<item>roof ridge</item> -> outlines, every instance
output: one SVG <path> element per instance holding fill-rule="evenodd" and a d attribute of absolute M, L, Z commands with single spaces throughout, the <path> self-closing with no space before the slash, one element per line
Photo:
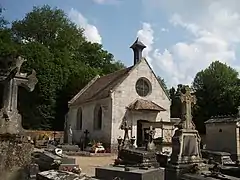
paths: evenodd
<path fill-rule="evenodd" d="M 132 66 L 124 68 L 123 68 L 119 70 L 115 71 L 111 73 L 110 73 L 100 76 L 100 78 L 107 77 L 108 76 L 116 73 L 121 71 L 134 67 Z"/>
<path fill-rule="evenodd" d="M 100 93 L 103 91 L 101 90 L 103 90 L 111 84 L 115 82 L 115 80 L 119 78 L 119 76 L 118 76 L 114 78 L 113 79 L 113 80 L 108 83 L 102 88 L 97 91 L 96 94 L 93 95 L 90 99 L 94 98 L 96 96 Z M 119 72 L 122 70 L 130 69 L 130 67 L 126 68 L 116 71 L 112 73 L 109 74 L 111 74 Z M 128 72 L 127 70 L 124 74 L 124 75 L 128 73 Z M 102 77 L 104 77 L 108 76 L 106 75 L 104 76 Z M 99 80 L 101 78 L 100 76 Z"/>

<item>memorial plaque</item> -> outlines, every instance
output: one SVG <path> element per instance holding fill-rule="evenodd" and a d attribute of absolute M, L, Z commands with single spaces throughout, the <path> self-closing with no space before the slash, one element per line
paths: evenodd
<path fill-rule="evenodd" d="M 198 153 L 198 149 L 196 145 L 197 144 L 197 140 L 195 136 L 183 136 L 183 148 L 182 155 L 185 156 L 197 156 L 199 152 Z"/>

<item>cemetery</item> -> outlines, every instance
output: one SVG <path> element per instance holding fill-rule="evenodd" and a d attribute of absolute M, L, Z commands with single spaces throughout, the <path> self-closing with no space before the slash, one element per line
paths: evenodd
<path fill-rule="evenodd" d="M 72 95 L 67 104 L 68 110 L 66 114 L 63 131 L 37 130 L 26 130 L 23 126 L 23 115 L 20 110 L 22 104 L 19 101 L 19 89 L 27 90 L 29 94 L 34 93 L 39 82 L 39 77 L 46 72 L 39 72 L 31 68 L 31 73 L 23 71 L 23 65 L 29 61 L 21 56 L 1 57 L 0 65 L 0 83 L 4 90 L 1 95 L 2 105 L 0 111 L 0 180 L 133 180 L 235 180 L 240 179 L 240 133 L 239 129 L 240 115 L 240 107 L 237 114 L 212 117 L 205 122 L 206 132 L 206 143 L 203 147 L 200 134 L 193 120 L 194 107 L 198 100 L 195 93 L 191 87 L 187 85 L 179 86 L 174 98 L 170 96 L 166 89 L 142 54 L 146 46 L 137 38 L 130 48 L 133 50 L 133 65 L 101 76 L 97 75 Z M 178 111 L 180 117 L 171 117 L 171 106 L 175 98 L 180 105 Z M 94 174 L 90 174 L 82 168 L 86 162 L 82 161 L 83 157 L 94 163 L 91 167 Z M 115 157 L 107 164 L 97 162 L 111 159 Z M 45 88 L 38 88 L 38 93 Z M 43 102 L 40 97 L 39 103 Z"/>
<path fill-rule="evenodd" d="M 226 152 L 222 149 L 213 148 L 214 143 L 207 144 L 206 149 L 201 149 L 200 145 L 201 139 L 192 120 L 192 105 L 196 103 L 196 99 L 189 86 L 185 86 L 180 93 L 179 99 L 182 105 L 182 115 L 179 121 L 158 121 L 145 124 L 149 126 L 142 135 L 131 133 L 133 129 L 132 123 L 128 116 L 124 117 L 119 128 L 121 136 L 109 142 L 117 142 L 117 157 L 109 166 L 95 167 L 95 176 L 89 176 L 82 171 L 81 164 L 77 164 L 75 157 L 78 156 L 109 156 L 114 149 L 103 145 L 100 141 L 90 142 L 91 133 L 86 128 L 83 132 L 84 136 L 83 140 L 83 144 L 77 144 L 73 135 L 75 126 L 71 119 L 67 118 L 65 124 L 65 128 L 63 137 L 56 138 L 56 132 L 50 133 L 45 132 L 37 136 L 31 137 L 30 133 L 23 129 L 21 125 L 21 116 L 18 111 L 17 106 L 18 86 L 22 86 L 31 92 L 37 83 L 37 73 L 33 70 L 30 75 L 21 72 L 21 66 L 26 60 L 20 57 L 11 60 L 12 66 L 1 70 L 1 82 L 4 86 L 3 102 L 3 107 L 1 110 L 1 126 L 0 130 L 1 134 L 1 172 L 6 172 L 1 174 L 2 178 L 9 179 L 23 180 L 27 179 L 36 180 L 56 180 L 64 179 L 68 180 L 97 179 L 107 180 L 120 179 L 128 180 L 132 179 L 141 180 L 177 180 L 184 179 L 188 180 L 199 179 L 225 179 L 234 180 L 240 178 L 240 166 L 238 160 L 233 161 L 232 156 L 235 151 Z M 149 102 L 144 103 L 151 107 L 145 107 L 143 102 L 140 101 L 135 104 L 134 111 L 142 111 L 143 117 L 137 117 L 141 119 L 149 115 L 149 108 L 155 112 L 166 111 L 164 108 Z M 141 47 L 134 50 L 136 66 L 141 64 L 146 61 L 136 58 L 141 58 L 142 44 L 138 40 L 134 43 Z M 159 129 L 163 135 L 161 141 L 156 141 L 155 136 L 160 134 Z M 165 126 L 172 126 L 170 133 L 163 130 Z M 211 119 L 205 123 L 206 125 L 215 121 Z M 217 123 L 226 122 L 225 117 Z M 164 141 L 170 144 L 164 148 Z M 233 123 L 237 123 L 238 121 L 233 118 Z M 5 170 L 11 170 L 10 175 Z M 224 126 L 220 127 L 225 131 Z M 110 148 L 107 152 L 106 148 Z"/>

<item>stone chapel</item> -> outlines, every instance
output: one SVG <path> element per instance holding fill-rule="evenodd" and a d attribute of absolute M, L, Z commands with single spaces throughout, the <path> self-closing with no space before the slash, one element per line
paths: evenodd
<path fill-rule="evenodd" d="M 78 94 L 69 101 L 69 111 L 67 115 L 67 123 L 72 127 L 72 133 L 73 143 L 79 143 L 84 137 L 84 131 L 88 129 L 90 139 L 102 142 L 106 146 L 110 147 L 112 150 L 117 148 L 117 140 L 120 135 L 123 139 L 124 131 L 120 128 L 125 119 L 131 128 L 129 136 L 136 138 L 136 146 L 142 146 L 146 138 L 146 132 L 151 126 L 156 130 L 155 138 L 162 138 L 163 144 L 166 151 L 171 151 L 171 141 L 173 130 L 173 123 L 170 119 L 170 108 L 171 102 L 166 90 L 153 71 L 145 58 L 142 58 L 142 50 L 147 47 L 137 39 L 131 47 L 134 53 L 133 66 L 129 67 L 101 77 L 97 76 L 90 81 Z"/>

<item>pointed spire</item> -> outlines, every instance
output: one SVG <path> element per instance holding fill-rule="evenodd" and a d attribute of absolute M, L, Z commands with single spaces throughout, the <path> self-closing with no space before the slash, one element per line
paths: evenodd
<path fill-rule="evenodd" d="M 142 52 L 145 47 L 146 49 L 146 47 L 139 39 L 138 37 L 136 40 L 130 48 L 133 50 L 134 54 L 134 65 L 139 61 L 141 60 L 142 56 Z"/>

